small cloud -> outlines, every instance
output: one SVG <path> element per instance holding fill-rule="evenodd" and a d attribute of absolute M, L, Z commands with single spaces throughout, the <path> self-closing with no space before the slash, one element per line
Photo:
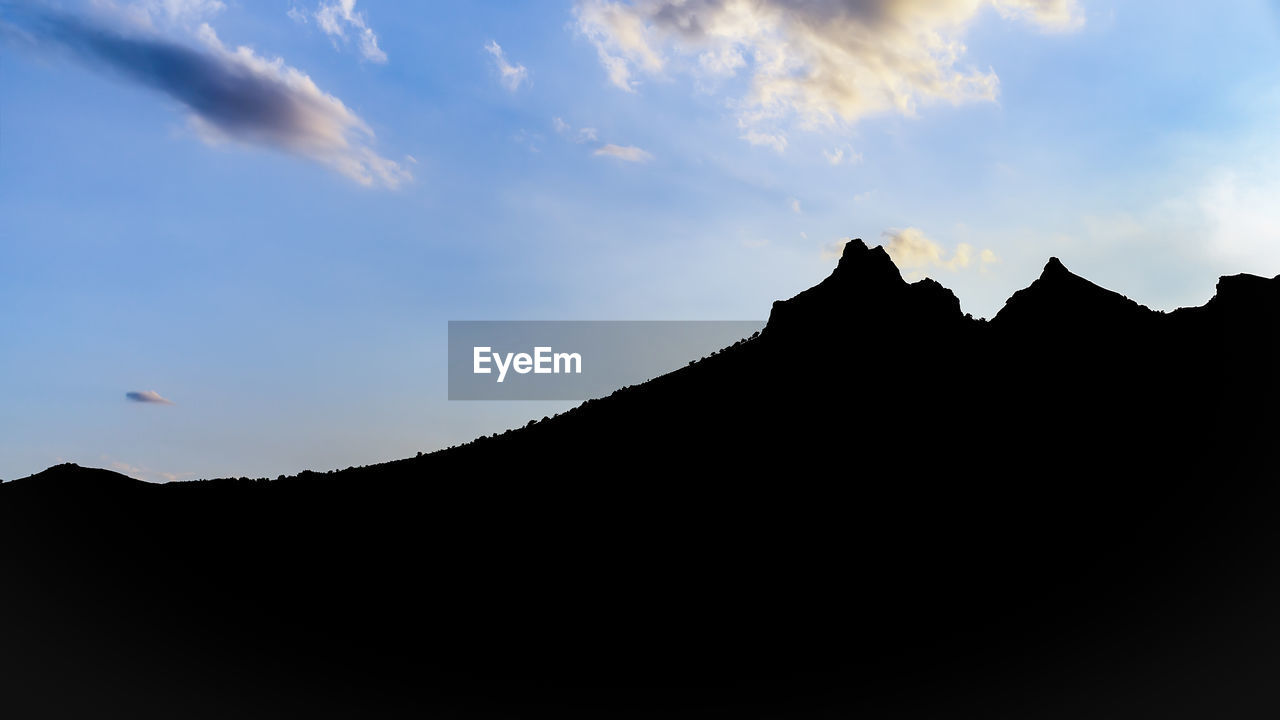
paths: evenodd
<path fill-rule="evenodd" d="M 985 249 L 975 254 L 973 246 L 967 243 L 959 243 L 953 252 L 948 254 L 943 247 L 929 238 L 919 228 L 910 227 L 900 230 L 889 229 L 881 235 L 888 239 L 882 245 L 899 269 L 910 278 L 923 277 L 928 268 L 938 268 L 953 272 L 968 268 L 976 262 L 979 269 L 984 271 L 987 265 L 999 261 L 993 251 Z"/>
<path fill-rule="evenodd" d="M 160 395 L 158 392 L 151 390 L 145 391 L 130 391 L 125 394 L 126 398 L 131 401 L 143 403 L 173 405 L 174 403 Z"/>
<path fill-rule="evenodd" d="M 352 29 L 357 37 L 361 53 L 365 59 L 378 63 L 387 63 L 387 54 L 379 48 L 377 35 L 367 24 L 363 14 L 355 11 L 356 0 L 338 0 L 334 2 L 321 2 L 314 15 L 317 25 L 328 35 L 337 40 L 347 41 L 347 29 Z M 295 8 L 291 8 L 289 15 L 297 19 L 294 15 Z"/>
<path fill-rule="evenodd" d="M 834 167 L 843 164 L 856 164 L 862 161 L 862 155 L 845 147 L 837 147 L 829 151 L 824 149 L 822 153 L 827 162 Z"/>
<path fill-rule="evenodd" d="M 1084 25 L 1085 17 L 1083 10 L 1078 6 L 1077 0 L 991 0 L 991 3 L 1001 17 L 1021 19 L 1032 23 L 1049 32 L 1067 32 L 1079 29 Z"/>
<path fill-rule="evenodd" d="M 594 151 L 593 155 L 607 157 L 612 157 L 622 161 L 637 163 L 644 163 L 653 160 L 653 156 L 648 152 L 640 148 L 633 146 L 621 146 L 613 144 L 607 144 Z"/>
<path fill-rule="evenodd" d="M 500 80 L 507 89 L 514 92 L 521 84 L 527 80 L 528 74 L 527 68 L 521 64 L 513 64 L 508 61 L 502 48 L 494 41 L 490 40 L 483 48 L 493 56 L 500 75 Z"/>
<path fill-rule="evenodd" d="M 791 198 L 789 201 L 789 206 L 792 211 L 797 214 L 801 214 L 802 212 L 801 205 L 799 200 L 795 198 Z"/>
<path fill-rule="evenodd" d="M 980 272 L 986 272 L 988 264 L 999 263 L 999 259 L 991 249 L 983 249 L 979 256 L 979 266 Z"/>
<path fill-rule="evenodd" d="M 588 142 L 595 142 L 598 138 L 598 132 L 595 128 L 589 127 L 581 128 L 575 131 L 571 125 L 558 116 L 553 119 L 553 127 L 557 133 L 570 139 L 574 142 L 580 144 Z"/>
<path fill-rule="evenodd" d="M 779 134 L 769 134 L 756 131 L 749 131 L 740 137 L 755 146 L 767 146 L 771 147 L 780 154 L 784 152 L 787 146 L 787 138 Z"/>
<path fill-rule="evenodd" d="M 142 478 L 136 477 L 142 473 L 142 469 L 124 462 L 118 461 L 112 461 L 111 464 L 112 469 L 118 472 L 135 477 L 137 480 Z"/>
<path fill-rule="evenodd" d="M 111 459 L 104 455 L 101 459 L 109 462 L 112 469 L 120 473 L 145 482 L 173 482 L 188 477 L 194 476 L 195 472 L 182 472 L 178 473 L 158 471 L 143 467 L 136 466 L 129 463 Z"/>

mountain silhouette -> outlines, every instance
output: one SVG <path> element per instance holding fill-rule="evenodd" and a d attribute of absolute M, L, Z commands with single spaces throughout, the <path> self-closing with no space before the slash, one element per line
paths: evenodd
<path fill-rule="evenodd" d="M 1040 277 L 1025 289 L 1015 292 L 992 321 L 1003 327 L 1015 328 L 1024 332 L 1034 332 L 1038 329 L 1059 334 L 1066 328 L 1087 330 L 1091 327 L 1100 329 L 1141 322 L 1147 316 L 1154 314 L 1151 310 L 1118 293 L 1104 289 L 1070 272 L 1055 256 L 1049 260 Z"/>
<path fill-rule="evenodd" d="M 523 427 L 417 457 L 348 470 L 266 479 L 232 478 L 150 485 L 107 471 L 63 465 L 0 486 L 0 659 L 0 709 L 12 717 L 417 717 L 428 713 L 470 717 L 857 717 L 884 718 L 1273 717 L 1280 709 L 1280 492 L 1275 481 L 1280 320 L 1280 278 L 1225 276 L 1206 305 L 1159 313 L 1075 275 L 1055 258 L 990 321 L 964 315 L 954 294 L 933 280 L 906 283 L 884 250 L 853 240 L 828 279 L 774 306 L 764 331 L 678 370 Z"/>

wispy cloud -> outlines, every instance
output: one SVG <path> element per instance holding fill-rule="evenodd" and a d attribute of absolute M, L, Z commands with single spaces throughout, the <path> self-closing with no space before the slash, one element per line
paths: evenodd
<path fill-rule="evenodd" d="M 598 138 L 598 131 L 592 127 L 584 127 L 576 130 L 568 123 L 558 116 L 553 119 L 553 127 L 557 133 L 572 140 L 576 143 L 596 142 Z"/>
<path fill-rule="evenodd" d="M 532 132 L 522 128 L 511 136 L 512 141 L 527 148 L 531 153 L 541 153 L 544 138 L 540 133 Z"/>
<path fill-rule="evenodd" d="M 650 153 L 640 148 L 633 146 L 621 146 L 613 144 L 607 144 L 594 151 L 593 155 L 597 156 L 610 157 L 626 162 L 643 163 L 651 161 L 653 157 Z"/>
<path fill-rule="evenodd" d="M 379 46 L 376 33 L 369 27 L 363 14 L 355 10 L 356 0 L 333 0 L 320 3 L 313 15 L 319 28 L 336 41 L 349 41 L 348 31 L 353 32 L 362 55 L 367 60 L 378 63 L 387 63 L 387 55 Z M 290 8 L 291 15 L 296 9 Z"/>
<path fill-rule="evenodd" d="M 172 405 L 174 403 L 153 390 L 147 390 L 143 391 L 131 391 L 126 393 L 125 396 L 128 400 L 136 402 L 158 404 Z"/>
<path fill-rule="evenodd" d="M 613 85 L 628 92 L 635 92 L 636 82 L 633 76 L 633 68 L 653 74 L 660 72 L 664 66 L 664 59 L 648 37 L 647 16 L 659 8 L 644 8 L 599 0 L 588 0 L 577 4 L 574 11 L 579 32 L 589 38 L 596 47 L 599 59 Z"/>
<path fill-rule="evenodd" d="M 783 153 L 787 147 L 788 141 L 785 135 L 764 133 L 753 130 L 749 130 L 740 137 L 752 145 L 772 147 L 778 153 Z"/>
<path fill-rule="evenodd" d="M 609 143 L 597 146 L 592 155 L 600 157 L 611 157 L 620 161 L 636 163 L 644 163 L 654 160 L 653 155 L 647 151 L 635 146 L 626 146 Z M 598 143 L 598 131 L 592 127 L 575 128 L 560 117 L 554 117 L 552 123 L 553 127 L 558 134 L 578 144 Z"/>
<path fill-rule="evenodd" d="M 835 166 L 843 164 L 856 164 L 862 161 L 862 155 L 845 147 L 838 146 L 829 151 L 825 149 L 822 152 L 823 156 L 829 164 Z"/>
<path fill-rule="evenodd" d="M 113 460 L 107 456 L 103 456 L 102 460 L 109 462 L 112 469 L 122 474 L 147 482 L 172 482 L 194 476 L 195 472 L 182 472 L 178 473 L 158 471 L 117 460 Z"/>
<path fill-rule="evenodd" d="M 122 6 L 118 9 L 139 25 L 148 27 L 161 26 L 193 26 L 225 10 L 226 4 L 220 0 L 139 0 Z"/>
<path fill-rule="evenodd" d="M 528 72 L 524 65 L 518 63 L 514 64 L 509 61 L 500 45 L 491 39 L 483 48 L 493 56 L 495 64 L 500 74 L 500 81 L 508 90 L 513 91 L 517 90 L 521 84 L 527 80 Z"/>
<path fill-rule="evenodd" d="M 379 155 L 371 146 L 375 135 L 366 123 L 334 96 L 320 90 L 307 74 L 286 64 L 282 58 L 264 58 L 245 45 L 232 49 L 224 46 L 208 23 L 199 25 L 192 45 L 144 31 L 130 32 L 60 14 L 29 13 L 22 22 L 27 34 L 39 43 L 61 47 L 91 66 L 104 68 L 161 93 L 185 106 L 190 124 L 200 138 L 210 144 L 229 142 L 281 150 L 317 161 L 366 186 L 396 187 L 413 178 L 410 172 L 399 163 Z"/>
<path fill-rule="evenodd" d="M 1084 21 L 1076 0 L 862 0 L 858 2 L 834 0 L 579 0 L 574 11 L 577 30 L 593 43 L 611 84 L 625 91 L 636 92 L 640 77 L 686 72 L 696 76 L 731 76 L 743 71 L 750 76 L 749 92 L 733 101 L 748 142 L 785 149 L 785 129 L 794 119 L 803 129 L 851 123 L 872 114 L 890 112 L 913 115 L 919 105 L 935 102 L 958 103 L 995 100 L 1000 85 L 994 72 L 962 67 L 965 50 L 962 40 L 969 23 L 986 7 L 1004 17 L 1028 22 L 1043 30 L 1062 31 L 1078 28 Z"/>

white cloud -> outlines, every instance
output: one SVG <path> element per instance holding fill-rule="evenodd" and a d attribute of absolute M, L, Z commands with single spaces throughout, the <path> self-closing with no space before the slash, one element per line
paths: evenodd
<path fill-rule="evenodd" d="M 783 153 L 787 146 L 788 142 L 785 136 L 778 134 L 770 134 L 753 131 L 749 131 L 740 137 L 749 143 L 756 146 L 769 146 L 779 153 Z"/>
<path fill-rule="evenodd" d="M 1003 18 L 1019 18 L 1028 20 L 1048 31 L 1068 31 L 1077 29 L 1084 24 L 1084 15 L 1075 0 L 992 0 L 991 4 Z"/>
<path fill-rule="evenodd" d="M 219 0 L 145 0 L 134 4 L 154 19 L 177 25 L 203 21 L 225 9 L 225 4 Z"/>
<path fill-rule="evenodd" d="M 919 228 L 909 227 L 901 230 L 891 229 L 881 234 L 887 240 L 881 244 L 904 276 L 914 279 L 923 276 L 928 269 L 937 268 L 953 272 L 974 266 L 981 269 L 999 260 L 990 249 L 981 250 L 975 255 L 975 248 L 967 243 L 959 243 L 953 252 L 948 255 L 944 248 L 924 234 Z"/>
<path fill-rule="evenodd" d="M 993 101 L 1000 87 L 994 71 L 963 67 L 966 49 L 962 40 L 968 26 L 984 8 L 992 8 L 1002 17 L 1023 19 L 1043 30 L 1062 31 L 1079 27 L 1084 17 L 1075 0 L 810 0 L 580 0 L 574 10 L 577 30 L 593 44 L 611 83 L 628 92 L 636 91 L 639 74 L 657 76 L 672 70 L 712 76 L 730 76 L 745 70 L 751 82 L 747 94 L 732 101 L 749 142 L 785 148 L 784 128 L 794 120 L 804 129 L 854 123 L 871 114 L 890 112 L 913 116 L 921 104 Z"/>
<path fill-rule="evenodd" d="M 513 91 L 517 90 L 521 84 L 527 80 L 528 70 L 521 64 L 513 64 L 507 59 L 503 50 L 496 42 L 491 40 L 483 48 L 494 57 L 495 64 L 500 74 L 500 80 L 507 89 Z"/>
<path fill-rule="evenodd" d="M 789 206 L 793 212 L 798 214 L 802 213 L 801 205 L 799 200 L 795 198 L 791 198 L 788 203 Z"/>
<path fill-rule="evenodd" d="M 822 153 L 827 162 L 831 165 L 835 166 L 843 164 L 856 164 L 862 161 L 862 155 L 845 147 L 836 147 L 829 151 L 824 149 Z"/>
<path fill-rule="evenodd" d="M 575 131 L 571 125 L 558 116 L 553 119 L 553 127 L 557 133 L 570 139 L 574 142 L 580 144 L 590 142 L 594 142 L 598 140 L 598 132 L 596 128 L 588 127 L 579 128 Z"/>
<path fill-rule="evenodd" d="M 634 92 L 636 82 L 632 79 L 631 66 L 635 65 L 646 72 L 655 73 L 663 69 L 664 61 L 652 45 L 644 17 L 635 7 L 599 0 L 589 0 L 576 5 L 574 11 L 578 29 L 592 41 L 612 84 L 628 92 Z"/>
<path fill-rule="evenodd" d="M 377 35 L 368 25 L 363 14 L 355 10 L 356 0 L 331 0 L 321 2 L 314 13 L 314 17 L 320 29 L 336 40 L 348 40 L 347 29 L 354 31 L 362 56 L 366 59 L 378 63 L 385 63 L 388 59 L 386 53 L 379 47 Z"/>
<path fill-rule="evenodd" d="M 621 146 L 613 144 L 607 144 L 594 151 L 593 155 L 598 156 L 611 157 L 622 161 L 638 163 L 650 162 L 654 158 L 650 153 L 640 148 L 632 146 Z"/>

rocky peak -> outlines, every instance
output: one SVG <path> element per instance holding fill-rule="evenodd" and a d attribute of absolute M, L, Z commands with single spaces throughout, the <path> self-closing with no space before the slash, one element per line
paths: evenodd
<path fill-rule="evenodd" d="M 1057 257 L 1051 257 L 1036 280 L 1030 286 L 1014 293 L 993 320 L 996 325 L 1033 325 L 1056 326 L 1085 323 L 1097 320 L 1110 321 L 1118 318 L 1154 312 L 1125 296 L 1097 285 L 1073 273 Z"/>
<path fill-rule="evenodd" d="M 845 328 L 851 323 L 861 327 L 891 328 L 902 331 L 959 321 L 963 318 L 956 295 L 936 282 L 928 279 L 911 284 L 904 281 L 897 267 L 882 246 L 869 247 L 860 239 L 852 239 L 845 244 L 839 263 L 833 272 L 819 284 L 789 299 L 774 302 L 766 334 L 793 331 L 829 332 Z"/>

